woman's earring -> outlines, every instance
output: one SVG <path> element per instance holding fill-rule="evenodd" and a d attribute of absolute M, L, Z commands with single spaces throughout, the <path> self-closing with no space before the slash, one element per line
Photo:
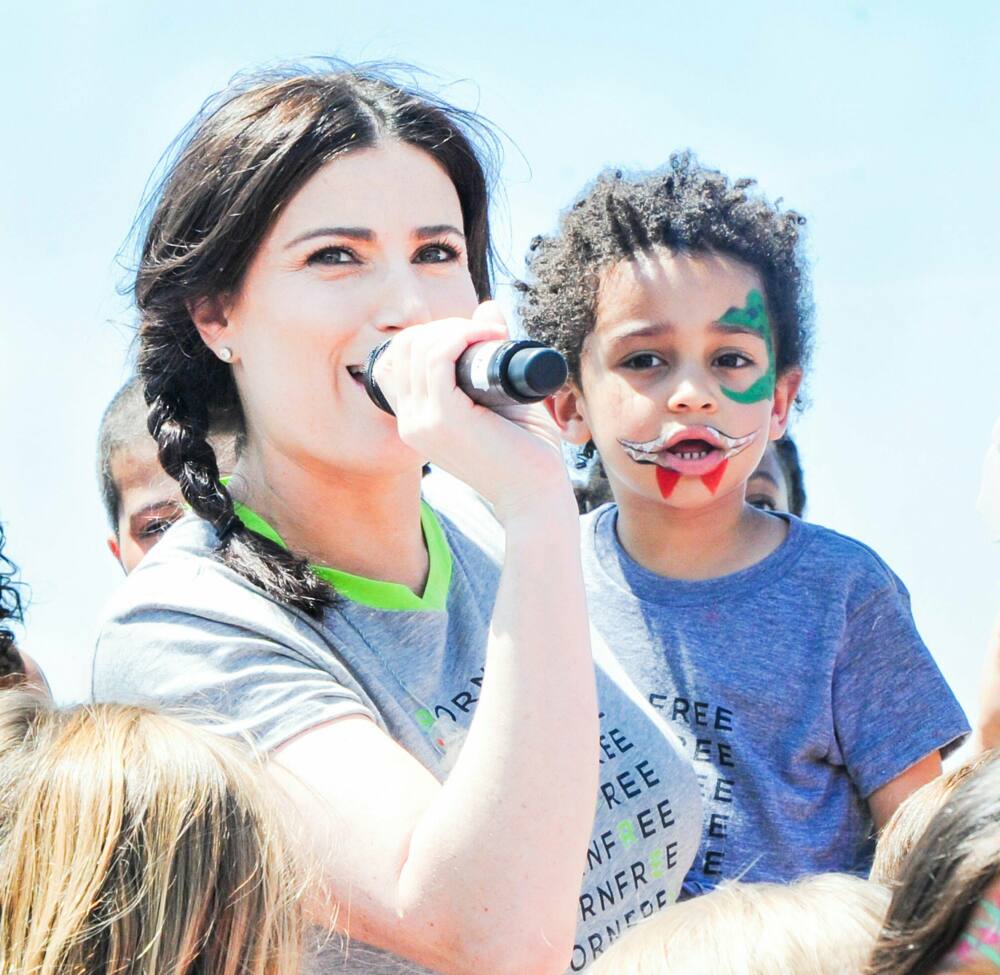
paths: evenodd
<path fill-rule="evenodd" d="M 220 346 L 217 352 L 218 358 L 227 363 L 231 362 L 233 358 L 233 353 L 231 348 L 226 346 Z"/>

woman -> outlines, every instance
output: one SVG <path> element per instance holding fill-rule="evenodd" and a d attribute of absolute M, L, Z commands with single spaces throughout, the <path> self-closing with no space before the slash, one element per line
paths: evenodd
<path fill-rule="evenodd" d="M 297 896 L 301 884 L 294 845 L 272 794 L 263 785 L 259 764 L 242 747 L 173 718 L 115 704 L 57 712 L 34 693 L 11 689 L 0 696 L 0 967 L 6 973 L 129 975 L 290 975 L 298 970 L 302 922 Z"/>
<path fill-rule="evenodd" d="M 441 972 L 555 972 L 587 964 L 610 935 L 603 932 L 672 901 L 697 843 L 697 793 L 692 774 L 656 716 L 599 668 L 600 714 L 582 589 L 575 504 L 558 448 L 538 409 L 503 417 L 473 405 L 454 385 L 454 362 L 470 343 L 507 335 L 490 295 L 487 181 L 469 135 L 473 120 L 370 74 L 337 72 L 252 78 L 211 102 L 173 164 L 152 210 L 136 284 L 141 327 L 140 367 L 161 462 L 195 513 L 171 529 L 112 603 L 93 661 L 95 697 L 201 707 L 220 732 L 251 734 L 296 786 L 296 804 L 311 824 L 310 843 L 341 930 Z M 489 500 L 507 535 L 503 572 L 452 524 L 420 501 L 421 469 L 429 459 Z M 235 420 L 245 443 L 232 480 L 222 485 L 206 432 L 221 420 Z M 399 422 L 369 403 L 360 376 L 371 348 L 391 337 L 383 383 Z M 602 768 L 597 825 L 593 822 L 599 745 Z M 368 970 L 355 953 L 347 966 Z"/>

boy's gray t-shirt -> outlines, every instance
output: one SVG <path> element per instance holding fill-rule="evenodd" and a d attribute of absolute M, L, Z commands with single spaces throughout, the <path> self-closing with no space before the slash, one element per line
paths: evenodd
<path fill-rule="evenodd" d="M 305 730 L 345 715 L 367 714 L 443 782 L 455 761 L 479 698 L 487 638 L 499 577 L 497 562 L 446 519 L 439 518 L 453 563 L 445 608 L 437 610 L 389 610 L 342 599 L 319 622 L 274 601 L 210 556 L 215 537 L 207 523 L 191 515 L 173 526 L 111 600 L 100 630 L 94 656 L 93 698 L 179 708 L 226 735 L 249 735 L 267 751 Z M 595 655 L 601 726 L 601 775 L 594 830 L 586 858 L 578 912 L 578 936 L 571 970 L 580 971 L 629 927 L 675 900 L 698 845 L 703 812 L 694 769 L 665 721 L 646 702 L 597 640 Z M 331 947 L 329 964 L 315 971 L 391 971 L 374 960 L 382 954 L 354 951 L 347 960 Z M 524 741 L 525 761 L 531 761 L 532 742 Z"/>
<path fill-rule="evenodd" d="M 965 716 L 915 628 L 906 588 L 873 551 L 852 539 L 786 515 L 788 535 L 776 551 L 749 569 L 706 581 L 683 581 L 655 575 L 632 560 L 617 540 L 617 507 L 609 503 L 582 518 L 584 569 L 592 622 L 644 695 L 675 727 L 697 769 L 705 803 L 704 836 L 685 889 L 696 893 L 729 878 L 772 882 L 823 871 L 868 872 L 873 846 L 867 797 L 928 754 L 955 743 L 969 731 Z"/>

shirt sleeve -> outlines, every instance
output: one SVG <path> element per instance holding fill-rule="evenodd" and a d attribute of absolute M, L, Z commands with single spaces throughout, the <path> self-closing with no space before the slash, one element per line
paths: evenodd
<path fill-rule="evenodd" d="M 167 607 L 141 606 L 107 620 L 101 630 L 95 651 L 92 682 L 93 700 L 134 704 L 170 711 L 229 737 L 250 738 L 261 750 L 270 750 L 307 729 L 347 715 L 364 714 L 376 721 L 374 711 L 346 669 L 332 658 L 329 650 L 315 641 L 297 637 L 294 627 L 255 626 L 247 617 L 241 622 L 204 616 Z M 319 655 L 325 655 L 324 666 L 319 666 Z"/>
<path fill-rule="evenodd" d="M 834 670 L 832 685 L 832 709 L 838 744 L 847 769 L 863 798 L 867 798 L 928 754 L 956 747 L 970 730 L 965 714 L 916 629 L 906 588 L 894 575 L 889 583 L 865 601 L 847 620 L 844 640 Z"/>

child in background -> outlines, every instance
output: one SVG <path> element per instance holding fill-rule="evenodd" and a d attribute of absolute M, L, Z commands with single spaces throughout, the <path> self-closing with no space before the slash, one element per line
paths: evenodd
<path fill-rule="evenodd" d="M 992 752 L 959 782 L 903 863 L 881 933 L 865 971 L 866 975 L 920 975 L 949 972 L 1000 971 L 1000 752 Z"/>
<path fill-rule="evenodd" d="M 128 575 L 171 525 L 184 514 L 183 503 L 177 482 L 162 470 L 157 454 L 157 445 L 147 430 L 148 408 L 143 395 L 141 382 L 134 376 L 116 393 L 102 417 L 98 439 L 98 477 L 103 501 L 111 531 L 107 539 L 108 548 Z M 219 434 L 210 438 L 223 471 L 231 470 L 235 461 L 232 435 Z"/>
<path fill-rule="evenodd" d="M 989 755 L 981 755 L 972 761 L 946 772 L 917 790 L 899 805 L 892 817 L 879 834 L 870 879 L 878 883 L 892 885 L 898 878 L 912 849 L 920 840 L 931 822 L 961 784 L 989 760 Z"/>
<path fill-rule="evenodd" d="M 857 975 L 870 953 L 888 905 L 889 893 L 884 887 L 847 874 L 825 874 L 808 877 L 792 884 L 760 884 L 726 883 L 705 896 L 676 905 L 629 932 L 594 965 L 593 975 L 815 975 Z"/>
<path fill-rule="evenodd" d="M 664 171 L 629 179 L 605 173 L 563 217 L 557 235 L 533 241 L 521 311 L 529 335 L 559 348 L 570 361 L 571 382 L 551 400 L 552 412 L 567 441 L 596 446 L 616 500 L 583 518 L 584 565 L 592 621 L 643 694 L 673 722 L 700 771 L 706 808 L 702 847 L 687 880 L 690 893 L 710 888 L 726 878 L 779 881 L 824 871 L 869 872 L 873 827 L 883 825 L 906 795 L 940 773 L 941 751 L 968 733 L 965 717 L 915 628 L 905 587 L 874 552 L 856 541 L 805 522 L 753 508 L 746 503 L 747 483 L 770 441 L 782 437 L 806 365 L 811 331 L 810 299 L 799 243 L 801 218 L 754 193 L 749 179 L 733 182 L 682 154 Z"/>
<path fill-rule="evenodd" d="M 0 524 L 0 689 L 29 684 L 47 692 L 48 686 L 43 674 L 35 662 L 16 646 L 14 634 L 6 624 L 23 622 L 23 607 L 19 584 L 15 579 L 17 568 L 4 553 L 5 538 L 4 527 Z"/>
<path fill-rule="evenodd" d="M 106 704 L 55 711 L 34 694 L 10 690 L 0 698 L 0 970 L 6 973 L 86 973 L 90 975 L 194 975 L 198 974 L 285 975 L 298 971 L 302 927 L 302 873 L 297 844 L 277 783 L 266 781 L 262 764 L 237 743 L 172 717 L 133 707 Z"/>
<path fill-rule="evenodd" d="M 751 506 L 765 510 L 790 513 L 799 518 L 803 517 L 806 501 L 803 474 L 796 445 L 788 434 L 769 444 L 758 466 L 747 481 L 746 500 Z"/>

